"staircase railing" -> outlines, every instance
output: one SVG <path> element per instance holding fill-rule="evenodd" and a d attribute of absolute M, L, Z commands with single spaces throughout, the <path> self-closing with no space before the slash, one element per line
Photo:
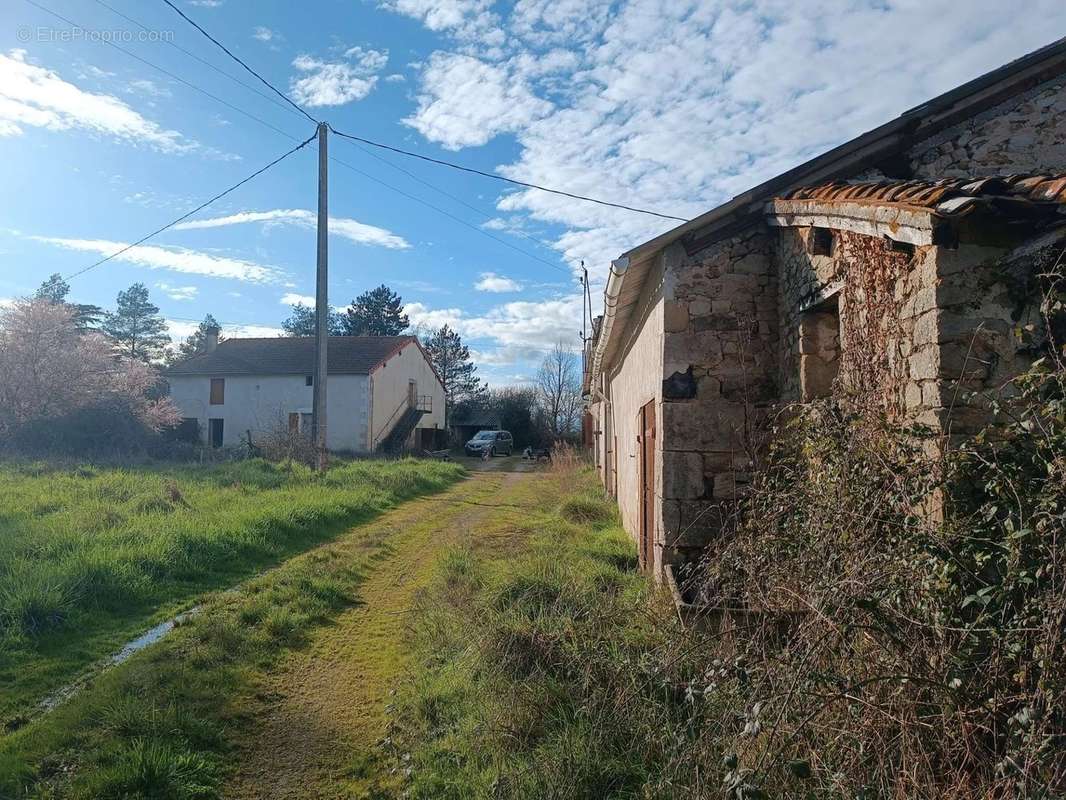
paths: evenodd
<path fill-rule="evenodd" d="M 391 434 L 395 428 L 402 420 L 405 413 L 412 410 L 422 413 L 432 413 L 432 395 L 421 395 L 415 398 L 407 395 L 401 402 L 386 421 L 384 425 L 372 444 L 371 451 L 376 451 L 380 446 Z"/>

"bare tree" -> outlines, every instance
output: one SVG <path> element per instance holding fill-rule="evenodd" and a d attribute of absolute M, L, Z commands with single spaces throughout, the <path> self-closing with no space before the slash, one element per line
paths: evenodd
<path fill-rule="evenodd" d="M 578 361 L 574 351 L 563 342 L 559 342 L 546 356 L 537 373 L 535 382 L 540 402 L 543 408 L 549 433 L 553 439 L 565 438 L 577 432 L 580 419 L 581 403 L 581 381 Z"/>

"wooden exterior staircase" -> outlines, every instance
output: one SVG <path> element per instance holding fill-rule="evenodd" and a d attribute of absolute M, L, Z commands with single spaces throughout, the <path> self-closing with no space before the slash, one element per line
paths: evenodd
<path fill-rule="evenodd" d="M 386 423 L 375 444 L 374 451 L 386 455 L 397 455 L 402 452 L 405 444 L 423 416 L 432 412 L 432 396 L 428 395 L 408 396 L 397 408 Z"/>

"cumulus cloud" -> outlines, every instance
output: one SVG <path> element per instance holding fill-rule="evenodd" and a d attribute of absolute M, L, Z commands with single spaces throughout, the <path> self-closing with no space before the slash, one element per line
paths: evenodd
<path fill-rule="evenodd" d="M 196 299 L 199 289 L 195 286 L 177 286 L 161 282 L 156 284 L 156 287 L 172 300 L 181 301 L 190 301 Z"/>
<path fill-rule="evenodd" d="M 110 95 L 84 91 L 74 84 L 64 80 L 57 72 L 29 63 L 24 50 L 12 50 L 6 55 L 0 53 L 0 136 L 13 136 L 21 134 L 27 126 L 59 131 L 79 129 L 136 144 L 146 145 L 166 153 L 183 153 L 198 149 L 201 145 L 176 131 L 166 129 L 146 118 L 122 101 Z M 134 88 L 144 91 L 147 87 L 156 88 L 150 81 L 139 81 Z"/>
<path fill-rule="evenodd" d="M 263 26 L 255 26 L 253 29 L 252 38 L 264 43 L 269 43 L 278 39 L 282 38 L 281 35 L 267 27 Z"/>
<path fill-rule="evenodd" d="M 305 54 L 297 56 L 291 65 L 304 75 L 291 79 L 290 86 L 296 102 L 314 107 L 342 105 L 365 98 L 374 88 L 378 79 L 377 75 L 387 64 L 389 52 L 353 47 L 344 52 L 345 61 L 327 61 Z"/>
<path fill-rule="evenodd" d="M 175 230 L 207 229 L 249 223 L 261 223 L 279 225 L 291 225 L 310 230 L 314 230 L 317 224 L 317 213 L 306 209 L 277 209 L 268 211 L 256 212 L 249 211 L 220 217 L 186 221 L 174 226 Z M 331 235 L 341 236 L 355 243 L 384 247 L 390 249 L 407 249 L 411 245 L 400 236 L 382 228 L 365 224 L 349 218 L 329 217 L 329 228 Z"/>
<path fill-rule="evenodd" d="M 302 305 L 312 307 L 316 306 L 316 300 L 315 296 L 307 295 L 303 295 L 294 292 L 290 292 L 284 294 L 280 299 L 280 303 L 287 306 Z"/>
<path fill-rule="evenodd" d="M 505 34 L 499 24 L 499 17 L 491 11 L 493 0 L 384 0 L 379 7 L 420 20 L 430 30 L 449 33 L 464 41 L 477 41 L 483 47 L 490 46 L 498 49 L 505 40 Z"/>
<path fill-rule="evenodd" d="M 515 134 L 519 154 L 499 170 L 517 179 L 625 202 L 685 217 L 695 216 L 766 179 L 886 121 L 933 96 L 1042 45 L 1066 23 L 1066 7 L 1056 0 L 1035 0 L 1024 16 L 993 0 L 974 0 L 960 18 L 956 1 L 813 0 L 802 4 L 771 0 L 663 3 L 657 0 L 519 0 L 497 26 L 506 35 L 507 51 L 467 36 L 468 21 L 489 11 L 472 0 L 390 0 L 385 7 L 422 20 L 427 27 L 453 37 L 452 49 L 435 53 L 421 69 L 416 111 L 406 122 L 428 139 L 450 149 L 482 145 L 498 134 Z M 583 258 L 601 281 L 611 257 L 675 224 L 530 190 L 503 195 L 499 208 L 566 228 L 554 244 L 572 265 Z"/>
<path fill-rule="evenodd" d="M 521 283 L 513 279 L 491 272 L 484 272 L 479 275 L 479 280 L 474 284 L 474 288 L 479 291 L 494 293 L 504 293 L 521 291 L 523 287 Z"/>
<path fill-rule="evenodd" d="M 164 269 L 176 272 L 257 283 L 275 282 L 282 272 L 277 268 L 235 258 L 225 257 L 184 248 L 149 245 L 138 245 L 123 252 L 116 260 L 153 269 Z M 29 236 L 32 240 L 75 251 L 93 253 L 99 256 L 109 256 L 129 246 L 128 243 L 98 239 L 82 239 L 36 236 Z"/>
<path fill-rule="evenodd" d="M 439 52 L 433 54 L 422 74 L 417 111 L 403 121 L 427 138 L 451 150 L 484 144 L 500 133 L 519 131 L 535 120 L 546 116 L 552 109 L 552 104 L 535 96 L 526 82 L 503 67 L 465 55 Z"/>
<path fill-rule="evenodd" d="M 572 342 L 576 340 L 576 320 L 580 320 L 582 300 L 580 295 L 537 302 L 529 301 L 515 301 L 498 306 L 483 314 L 469 314 L 458 308 L 433 308 L 419 302 L 405 304 L 404 311 L 414 326 L 432 330 L 446 324 L 465 339 L 478 344 L 484 342 L 486 346 L 475 346 L 481 362 L 497 366 L 538 360 L 558 342 Z"/>

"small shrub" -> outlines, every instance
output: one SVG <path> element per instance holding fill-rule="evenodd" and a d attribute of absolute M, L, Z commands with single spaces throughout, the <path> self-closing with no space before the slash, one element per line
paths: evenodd
<path fill-rule="evenodd" d="M 218 797 L 219 773 L 215 764 L 204 756 L 185 750 L 172 743 L 155 739 L 137 739 L 118 756 L 118 763 L 94 777 L 86 796 L 106 800 L 128 800 L 207 800 Z"/>
<path fill-rule="evenodd" d="M 578 524 L 607 525 L 615 518 L 615 511 L 606 500 L 599 498 L 578 496 L 566 499 L 560 508 L 560 514 L 565 520 Z"/>

